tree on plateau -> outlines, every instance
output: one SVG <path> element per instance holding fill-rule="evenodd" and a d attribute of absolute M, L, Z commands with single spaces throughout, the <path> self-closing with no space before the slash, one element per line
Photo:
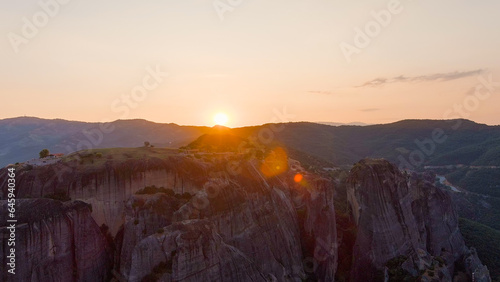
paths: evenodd
<path fill-rule="evenodd" d="M 40 151 L 39 154 L 40 158 L 44 158 L 48 156 L 49 156 L 50 153 L 48 149 L 44 149 Z"/>

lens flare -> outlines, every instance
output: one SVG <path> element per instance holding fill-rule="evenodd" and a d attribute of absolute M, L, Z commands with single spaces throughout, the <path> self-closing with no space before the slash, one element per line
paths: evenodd
<path fill-rule="evenodd" d="M 301 182 L 303 179 L 303 175 L 299 173 L 294 176 L 294 181 L 297 183 Z"/>
<path fill-rule="evenodd" d="M 280 147 L 277 147 L 270 152 L 265 158 L 261 166 L 261 171 L 265 177 L 269 178 L 270 177 L 276 176 L 287 171 L 288 167 L 288 158 L 286 153 L 284 149 Z"/>

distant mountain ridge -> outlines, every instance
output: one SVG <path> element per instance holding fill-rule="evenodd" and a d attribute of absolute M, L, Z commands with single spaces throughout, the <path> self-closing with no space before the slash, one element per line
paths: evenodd
<path fill-rule="evenodd" d="M 361 122 L 351 122 L 347 123 L 329 122 L 315 122 L 315 123 L 327 125 L 334 126 L 367 126 L 372 124 L 369 124 Z"/>
<path fill-rule="evenodd" d="M 293 148 L 337 164 L 351 164 L 363 158 L 369 157 L 376 158 L 384 158 L 397 164 L 408 163 L 415 169 L 420 169 L 427 165 L 444 165 L 455 164 L 478 165 L 500 165 L 500 126 L 490 126 L 461 119 L 463 120 L 406 120 L 388 124 L 364 126 L 346 126 L 334 127 L 310 123 L 288 123 L 283 131 L 276 133 L 276 139 Z"/>
<path fill-rule="evenodd" d="M 10 163 L 21 162 L 34 158 L 38 158 L 38 152 L 45 148 L 54 153 L 62 153 L 66 154 L 88 148 L 133 147 L 140 147 L 147 141 L 156 146 L 175 148 L 187 144 L 201 135 L 212 130 L 208 127 L 181 126 L 174 124 L 161 124 L 138 119 L 130 120 L 118 120 L 107 124 L 103 123 L 92 123 L 55 119 L 51 120 L 27 117 L 0 120 L 0 167 Z"/>
<path fill-rule="evenodd" d="M 463 120 L 405 120 L 389 124 L 358 126 L 334 126 L 305 122 L 297 122 L 280 124 L 280 130 L 275 130 L 277 126 L 270 124 L 230 129 L 232 134 L 245 138 L 252 136 L 258 143 L 265 132 L 273 134 L 262 143 L 269 146 L 278 145 L 305 153 L 338 165 L 350 165 L 366 157 L 385 158 L 399 165 L 405 161 L 417 170 L 427 165 L 444 165 L 455 164 L 478 165 L 500 165 L 500 126 L 491 126 Z M 21 162 L 38 157 L 38 152 L 45 148 L 54 153 L 69 153 L 87 148 L 140 147 L 148 140 L 153 146 L 176 148 L 187 145 L 203 135 L 212 132 L 214 128 L 198 126 L 182 126 L 175 124 L 162 124 L 139 119 L 129 120 L 119 120 L 106 124 L 69 121 L 59 119 L 51 120 L 28 117 L 21 117 L 0 120 L 0 167 L 10 163 Z M 437 129 L 447 139 L 440 143 L 433 141 L 433 135 Z"/>

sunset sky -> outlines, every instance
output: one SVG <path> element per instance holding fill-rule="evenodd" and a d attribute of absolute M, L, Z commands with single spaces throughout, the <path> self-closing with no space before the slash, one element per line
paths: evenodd
<path fill-rule="evenodd" d="M 248 0 L 179 0 L 121 1 L 66 0 L 61 4 L 55 0 L 42 0 L 46 7 L 40 7 L 39 0 L 0 1 L 0 51 L 0 91 L 2 95 L 0 118 L 23 116 L 91 121 L 141 118 L 157 122 L 172 122 L 184 125 L 213 125 L 213 117 L 220 112 L 227 113 L 229 126 L 255 125 L 280 120 L 275 114 L 285 108 L 290 121 L 308 121 L 386 123 L 408 118 L 435 119 L 462 117 L 489 124 L 500 124 L 499 106 L 500 102 L 500 0 L 473 1 L 457 0 L 430 1 L 362 1 Z M 357 51 L 347 58 L 341 46 L 350 46 Z M 366 38 L 362 47 L 354 39 Z M 463 105 L 461 113 L 456 112 L 455 105 Z"/>

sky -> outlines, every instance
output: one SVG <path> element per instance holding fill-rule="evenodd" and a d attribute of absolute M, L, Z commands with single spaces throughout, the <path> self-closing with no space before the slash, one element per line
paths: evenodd
<path fill-rule="evenodd" d="M 432 0 L 346 1 L 306 0 L 151 0 L 147 1 L 115 0 L 25 0 L 0 2 L 0 91 L 2 98 L 0 105 L 0 119 L 21 116 L 31 116 L 95 122 L 139 118 L 165 123 L 171 122 L 183 125 L 213 125 L 216 113 L 225 113 L 228 117 L 228 125 L 233 127 L 283 121 L 388 123 L 404 119 L 468 118 L 477 122 L 495 125 L 500 124 L 500 37 L 497 33 L 500 29 L 500 1 Z"/>

